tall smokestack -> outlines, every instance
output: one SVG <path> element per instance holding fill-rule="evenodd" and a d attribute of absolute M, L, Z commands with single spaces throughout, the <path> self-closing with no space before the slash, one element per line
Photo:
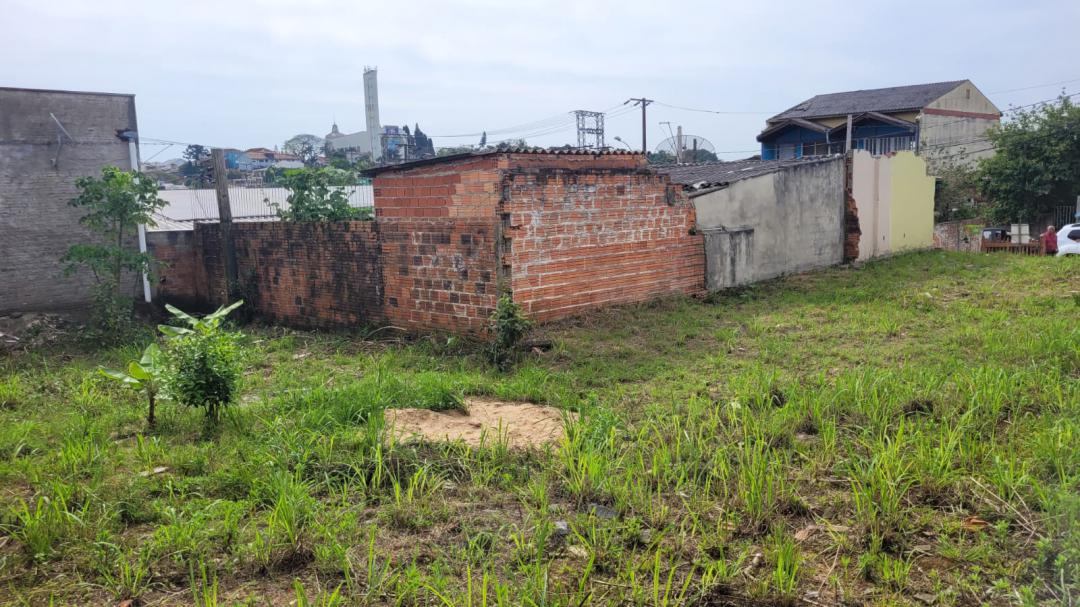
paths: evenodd
<path fill-rule="evenodd" d="M 363 74 L 365 102 L 366 129 L 370 141 L 372 158 L 375 162 L 382 158 L 381 140 L 381 128 L 379 114 L 377 80 L 377 68 L 365 67 Z"/>

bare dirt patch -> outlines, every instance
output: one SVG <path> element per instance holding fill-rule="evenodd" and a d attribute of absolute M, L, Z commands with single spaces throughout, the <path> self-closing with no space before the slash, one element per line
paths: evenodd
<path fill-rule="evenodd" d="M 560 440 L 564 433 L 564 415 L 573 418 L 577 415 L 554 407 L 525 403 L 519 403 L 485 399 L 466 399 L 468 414 L 458 411 L 434 411 L 423 409 L 388 409 L 385 413 L 387 423 L 401 440 L 414 440 L 418 438 L 431 441 L 452 441 L 461 440 L 472 446 L 480 445 L 483 439 L 489 446 L 503 435 L 510 446 L 521 447 L 537 446 Z"/>

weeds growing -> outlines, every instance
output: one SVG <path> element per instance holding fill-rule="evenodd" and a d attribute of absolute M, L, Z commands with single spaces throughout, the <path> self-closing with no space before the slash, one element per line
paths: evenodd
<path fill-rule="evenodd" d="M 918 593 L 943 604 L 1070 604 L 1080 593 L 1080 336 L 1073 297 L 1057 292 L 1080 272 L 1076 260 L 920 253 L 865 265 L 798 276 L 700 300 L 674 299 L 609 310 L 539 329 L 555 343 L 549 352 L 515 355 L 493 369 L 489 351 L 457 339 L 380 342 L 367 333 L 354 336 L 264 328 L 238 339 L 249 370 L 232 385 L 223 424 L 208 435 L 196 411 L 159 406 L 153 431 L 145 431 L 146 399 L 97 373 L 98 366 L 121 368 L 141 350 L 71 344 L 0 359 L 0 579 L 14 604 L 108 604 L 131 599 L 147 604 L 447 605 L 500 606 L 763 604 L 902 604 Z M 529 451 L 509 446 L 504 429 L 486 436 L 483 445 L 399 443 L 385 427 L 383 411 L 392 406 L 465 411 L 471 395 L 546 403 L 568 410 L 563 439 Z"/>

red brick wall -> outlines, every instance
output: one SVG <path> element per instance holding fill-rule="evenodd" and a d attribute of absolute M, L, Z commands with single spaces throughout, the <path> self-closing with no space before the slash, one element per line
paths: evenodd
<path fill-rule="evenodd" d="M 496 156 L 483 156 L 385 173 L 373 179 L 376 218 L 493 217 L 498 203 L 499 193 L 496 188 L 499 181 Z"/>
<path fill-rule="evenodd" d="M 382 283 L 378 226 L 372 222 L 355 221 L 326 223 L 250 222 L 234 223 L 232 228 L 236 245 L 238 277 L 243 297 L 250 309 L 262 318 L 295 326 L 311 327 L 324 326 L 346 327 L 383 321 L 382 307 Z M 220 261 L 219 225 L 201 224 L 196 227 L 196 235 L 206 275 L 215 278 L 208 285 L 208 300 L 216 306 L 224 302 L 224 275 Z"/>
<path fill-rule="evenodd" d="M 206 278 L 199 268 L 201 261 L 198 255 L 193 231 L 161 231 L 147 233 L 147 249 L 160 264 L 155 270 L 152 282 L 156 296 L 185 310 L 198 308 L 202 303 L 194 287 Z"/>
<path fill-rule="evenodd" d="M 667 177 L 629 168 L 580 171 L 542 169 L 507 173 L 508 197 L 502 209 L 510 215 L 504 233 L 509 240 L 510 281 L 514 298 L 532 318 L 545 321 L 573 315 L 595 307 L 649 300 L 663 295 L 700 292 L 704 287 L 704 251 L 702 237 L 691 233 L 695 225 L 694 206 L 668 184 Z"/>
<path fill-rule="evenodd" d="M 435 329 L 461 333 L 478 333 L 483 330 L 492 311 L 497 297 L 495 243 L 497 224 L 495 219 L 403 219 L 381 220 L 383 278 L 385 287 L 384 306 L 386 318 L 391 324 L 410 329 Z"/>
<path fill-rule="evenodd" d="M 585 155 L 505 153 L 471 157 L 386 171 L 374 178 L 376 222 L 309 224 L 275 222 L 234 224 L 240 284 L 252 310 L 266 319 L 301 326 L 348 326 L 368 322 L 386 322 L 411 330 L 441 330 L 473 334 L 483 331 L 502 287 L 508 289 L 531 317 L 543 321 L 574 315 L 595 307 L 642 301 L 670 294 L 700 292 L 704 287 L 704 254 L 702 237 L 691 233 L 695 222 L 693 206 L 662 176 L 649 172 L 643 156 L 630 154 Z M 164 298 L 190 296 L 216 304 L 225 300 L 217 224 L 198 225 L 193 237 L 194 261 L 165 276 Z M 172 252 L 167 243 L 160 249 L 162 256 L 184 259 L 181 246 Z M 186 291 L 175 285 L 188 282 Z"/>

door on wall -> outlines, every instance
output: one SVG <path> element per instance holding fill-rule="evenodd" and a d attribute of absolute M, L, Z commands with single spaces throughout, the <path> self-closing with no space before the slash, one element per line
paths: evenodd
<path fill-rule="evenodd" d="M 716 229 L 704 231 L 706 259 L 706 288 L 711 291 L 724 289 L 748 283 L 751 279 L 751 272 L 753 264 L 753 228 L 736 228 L 734 229 Z"/>

